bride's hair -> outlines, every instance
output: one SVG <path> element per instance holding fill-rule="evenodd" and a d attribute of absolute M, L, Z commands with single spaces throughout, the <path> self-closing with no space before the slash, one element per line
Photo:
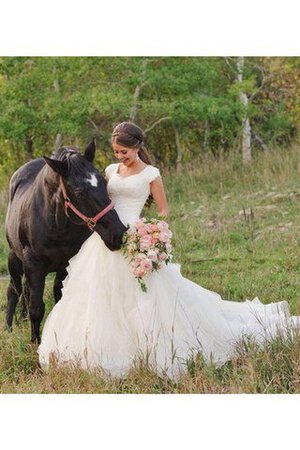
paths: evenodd
<path fill-rule="evenodd" d="M 111 139 L 111 143 L 115 143 L 130 148 L 137 148 L 140 159 L 148 165 L 152 164 L 151 158 L 145 146 L 144 141 L 144 137 L 143 132 L 141 128 L 135 124 L 131 122 L 122 122 L 115 126 L 112 133 Z M 150 206 L 153 201 L 152 195 L 149 196 L 146 202 L 146 206 Z"/>
<path fill-rule="evenodd" d="M 122 122 L 116 126 L 113 130 L 112 134 L 111 141 L 123 146 L 131 148 L 138 148 L 138 154 L 141 160 L 147 164 L 152 164 L 151 158 L 145 146 L 144 141 L 144 137 L 143 132 L 141 128 L 135 124 L 131 122 Z"/>

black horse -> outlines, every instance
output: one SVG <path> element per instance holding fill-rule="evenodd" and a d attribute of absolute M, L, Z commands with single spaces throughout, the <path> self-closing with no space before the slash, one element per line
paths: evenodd
<path fill-rule="evenodd" d="M 38 158 L 27 163 L 17 170 L 11 178 L 9 194 L 9 204 L 6 220 L 6 234 L 10 249 L 8 267 L 11 278 L 7 293 L 8 302 L 6 318 L 7 326 L 11 329 L 15 310 L 20 294 L 23 298 L 23 313 L 25 317 L 28 307 L 31 323 L 31 340 L 40 342 L 40 325 L 43 318 L 45 309 L 43 298 L 45 279 L 48 273 L 55 272 L 54 291 L 55 303 L 61 298 L 62 282 L 66 275 L 68 260 L 78 252 L 81 246 L 94 230 L 100 235 L 109 250 L 118 250 L 121 246 L 123 233 L 126 229 L 113 208 L 106 189 L 106 180 L 95 168 L 92 163 L 95 155 L 95 143 L 91 142 L 83 155 L 71 148 L 61 148 L 50 158 Z"/>

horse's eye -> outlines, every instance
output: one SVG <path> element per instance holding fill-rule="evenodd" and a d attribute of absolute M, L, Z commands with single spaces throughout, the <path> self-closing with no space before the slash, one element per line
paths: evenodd
<path fill-rule="evenodd" d="M 74 191 L 75 195 L 80 196 L 78 195 L 83 195 L 84 193 L 85 192 L 81 189 L 75 189 Z"/>

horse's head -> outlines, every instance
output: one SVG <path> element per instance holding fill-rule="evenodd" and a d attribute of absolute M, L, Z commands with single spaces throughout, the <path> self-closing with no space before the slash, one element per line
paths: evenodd
<path fill-rule="evenodd" d="M 62 183 L 65 186 L 66 194 L 70 201 L 81 214 L 90 218 L 97 216 L 99 212 L 105 209 L 111 202 L 107 191 L 106 180 L 92 164 L 95 153 L 95 144 L 93 140 L 86 149 L 83 155 L 76 150 L 71 148 L 62 148 L 58 150 L 52 158 L 43 157 L 52 170 L 61 177 Z M 126 230 L 126 228 L 119 218 L 115 210 L 112 208 L 101 217 L 95 224 L 94 229 L 101 237 L 110 250 L 118 250 L 121 246 L 123 234 Z M 85 223 L 69 208 L 68 214 L 72 222 L 79 225 Z"/>

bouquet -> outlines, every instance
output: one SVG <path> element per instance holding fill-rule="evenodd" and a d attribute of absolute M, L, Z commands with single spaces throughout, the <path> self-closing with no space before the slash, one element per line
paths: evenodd
<path fill-rule="evenodd" d="M 130 266 L 135 277 L 138 281 L 141 287 L 142 291 L 146 292 L 147 288 L 144 279 L 145 276 L 150 273 L 161 268 L 164 263 L 168 264 L 172 260 L 171 249 L 172 251 L 171 241 L 172 233 L 169 229 L 168 223 L 162 220 L 152 219 L 148 221 L 144 218 L 141 218 L 131 227 L 127 231 L 124 235 L 122 251 L 125 256 L 130 259 Z"/>

